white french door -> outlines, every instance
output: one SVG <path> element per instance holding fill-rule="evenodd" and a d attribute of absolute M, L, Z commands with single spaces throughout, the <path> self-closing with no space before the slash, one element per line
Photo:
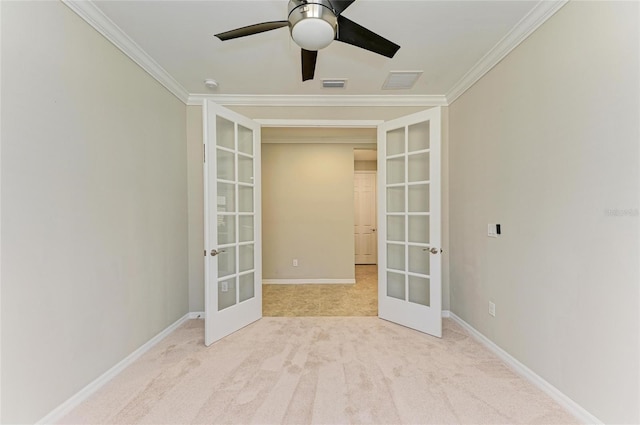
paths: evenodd
<path fill-rule="evenodd" d="M 441 300 L 441 209 L 440 184 L 441 108 L 437 107 L 378 125 L 378 196 L 379 262 L 378 267 L 379 281 L 379 317 L 438 337 L 442 335 Z"/>
<path fill-rule="evenodd" d="M 260 130 L 258 123 L 207 100 L 203 106 L 205 162 L 204 166 L 205 216 L 205 342 L 207 346 L 262 317 L 261 252 Z"/>

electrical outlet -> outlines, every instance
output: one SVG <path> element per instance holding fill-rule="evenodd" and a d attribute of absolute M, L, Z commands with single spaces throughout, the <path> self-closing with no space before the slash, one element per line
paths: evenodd
<path fill-rule="evenodd" d="M 489 314 L 494 317 L 496 316 L 495 307 L 496 307 L 494 302 L 489 301 Z"/>
<path fill-rule="evenodd" d="M 293 267 L 298 267 L 298 259 L 293 259 L 293 263 L 292 261 Z"/>
<path fill-rule="evenodd" d="M 221 291 L 224 292 L 228 292 L 228 282 L 222 282 L 221 285 Z"/>

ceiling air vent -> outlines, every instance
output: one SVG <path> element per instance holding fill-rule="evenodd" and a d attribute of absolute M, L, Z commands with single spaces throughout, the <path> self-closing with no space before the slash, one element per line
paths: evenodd
<path fill-rule="evenodd" d="M 384 90 L 392 90 L 409 89 L 413 87 L 418 78 L 422 75 L 423 71 L 391 71 L 388 76 L 382 88 Z"/>
<path fill-rule="evenodd" d="M 345 88 L 346 84 L 346 79 L 323 79 L 322 82 L 322 87 L 325 88 Z"/>

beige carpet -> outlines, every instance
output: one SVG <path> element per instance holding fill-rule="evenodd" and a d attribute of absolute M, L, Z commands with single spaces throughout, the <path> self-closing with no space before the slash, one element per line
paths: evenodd
<path fill-rule="evenodd" d="M 278 318 L 263 319 L 208 348 L 203 346 L 203 321 L 192 320 L 183 325 L 61 421 L 66 424 L 215 424 L 219 423 L 302 424 L 341 424 L 345 423 L 408 424 L 428 423 L 435 424 L 567 424 L 578 422 L 539 390 L 515 374 L 450 320 L 444 320 L 444 337 L 439 339 L 372 317 L 340 318 Z"/>
<path fill-rule="evenodd" d="M 303 284 L 289 285 L 263 284 L 263 317 L 300 317 L 323 316 L 378 316 L 378 298 L 377 265 L 355 265 L 355 284 Z"/>

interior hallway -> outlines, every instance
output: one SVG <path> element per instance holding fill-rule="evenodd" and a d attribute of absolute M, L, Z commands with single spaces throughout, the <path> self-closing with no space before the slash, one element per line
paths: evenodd
<path fill-rule="evenodd" d="M 356 265 L 356 284 L 313 284 L 289 285 L 267 284 L 263 285 L 263 316 L 283 316 L 294 317 L 317 316 L 377 316 L 378 312 L 377 307 L 378 300 L 377 287 L 377 265 Z"/>

